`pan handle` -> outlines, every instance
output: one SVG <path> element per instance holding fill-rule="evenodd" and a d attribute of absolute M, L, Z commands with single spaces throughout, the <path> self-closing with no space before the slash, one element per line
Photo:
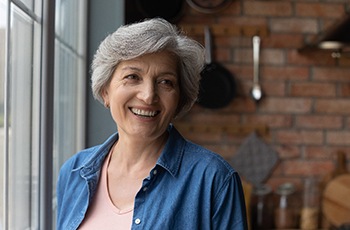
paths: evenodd
<path fill-rule="evenodd" d="M 205 48 L 205 60 L 206 64 L 210 64 L 212 61 L 212 41 L 211 34 L 209 26 L 205 26 L 204 30 Z"/>

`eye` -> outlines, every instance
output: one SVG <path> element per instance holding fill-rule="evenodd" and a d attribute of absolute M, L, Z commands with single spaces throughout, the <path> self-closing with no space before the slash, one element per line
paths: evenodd
<path fill-rule="evenodd" d="M 164 80 L 160 80 L 159 83 L 162 84 L 172 86 L 174 85 L 173 81 L 168 79 L 162 79 Z"/>
<path fill-rule="evenodd" d="M 160 79 L 158 82 L 159 85 L 160 83 L 160 86 L 170 89 L 171 88 L 175 88 L 176 86 L 176 80 L 174 79 L 163 78 L 165 79 Z"/>
<path fill-rule="evenodd" d="M 125 77 L 124 79 L 136 80 L 140 78 L 138 76 L 134 74 L 131 74 L 126 76 Z"/>

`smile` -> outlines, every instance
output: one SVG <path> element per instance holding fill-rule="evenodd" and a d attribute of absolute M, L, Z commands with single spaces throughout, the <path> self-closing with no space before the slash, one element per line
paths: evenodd
<path fill-rule="evenodd" d="M 146 117 L 154 117 L 160 112 L 158 111 L 142 110 L 140 110 L 142 109 L 131 108 L 131 111 L 136 115 Z"/>

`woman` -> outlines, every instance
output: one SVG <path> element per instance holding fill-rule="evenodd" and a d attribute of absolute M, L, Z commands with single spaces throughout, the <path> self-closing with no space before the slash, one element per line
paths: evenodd
<path fill-rule="evenodd" d="M 182 115 L 190 109 L 195 101 L 198 93 L 200 74 L 204 61 L 204 52 L 201 45 L 178 32 L 174 26 L 161 19 L 153 19 L 121 27 L 102 42 L 95 56 L 92 66 L 92 88 L 94 96 L 110 110 L 113 119 L 119 130 L 102 144 L 79 152 L 66 162 L 61 169 L 57 186 L 58 208 L 57 225 L 59 229 L 181 229 L 246 229 L 246 224 L 244 200 L 240 179 L 236 172 L 218 155 L 184 139 L 171 123 L 177 117 Z"/>

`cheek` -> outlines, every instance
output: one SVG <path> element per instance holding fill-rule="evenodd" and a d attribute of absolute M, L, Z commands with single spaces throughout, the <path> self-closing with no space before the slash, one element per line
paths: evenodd
<path fill-rule="evenodd" d="M 167 95 L 167 97 L 162 97 L 167 101 L 164 101 L 164 102 L 169 109 L 169 110 L 173 111 L 174 114 L 177 111 L 180 99 L 180 97 L 178 93 L 173 93 L 175 94 Z"/>

